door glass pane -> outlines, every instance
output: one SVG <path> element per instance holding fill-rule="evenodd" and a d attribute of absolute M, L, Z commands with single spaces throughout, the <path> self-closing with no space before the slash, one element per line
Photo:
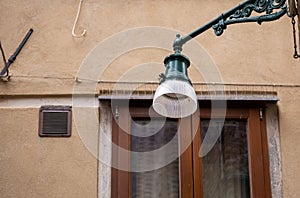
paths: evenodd
<path fill-rule="evenodd" d="M 218 131 L 222 130 L 221 134 L 216 143 L 207 155 L 202 158 L 203 189 L 205 198 L 246 198 L 250 197 L 249 169 L 248 160 L 247 135 L 247 120 L 226 120 L 224 123 L 216 119 L 214 120 L 201 120 L 201 135 L 203 140 L 207 132 L 208 133 L 218 133 Z"/>
<path fill-rule="evenodd" d="M 143 172 L 132 172 L 132 197 L 145 198 L 156 198 L 160 197 L 167 198 L 174 198 L 179 197 L 179 188 L 178 155 L 178 146 L 177 129 L 178 127 L 177 120 L 169 119 L 156 119 L 151 121 L 149 125 L 150 120 L 147 118 L 134 119 L 132 123 L 132 150 L 140 153 L 154 151 L 164 146 L 168 143 L 170 143 L 170 148 L 159 151 L 159 155 L 152 156 L 138 155 L 136 157 L 132 157 L 132 169 L 150 165 L 154 167 L 160 167 L 151 171 Z M 162 161 L 163 161 L 171 156 L 176 160 L 161 168 Z M 147 137 L 147 133 L 152 135 Z"/>

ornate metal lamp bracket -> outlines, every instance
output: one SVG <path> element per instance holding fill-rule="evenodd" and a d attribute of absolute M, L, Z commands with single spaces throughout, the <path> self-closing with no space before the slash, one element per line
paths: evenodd
<path fill-rule="evenodd" d="M 252 4 L 253 3 L 246 4 L 243 8 L 236 10 L 234 14 L 233 14 L 227 18 L 225 18 L 221 14 L 221 18 L 218 23 L 212 26 L 214 30 L 216 35 L 219 36 L 222 34 L 227 25 L 238 23 L 257 22 L 259 25 L 263 22 L 272 21 L 276 20 L 283 16 L 287 11 L 287 6 L 286 8 L 285 1 L 287 0 L 257 0 Z M 267 13 L 259 16 L 254 16 L 250 17 L 253 11 L 259 13 Z M 276 9 L 280 9 L 280 11 L 276 12 L 272 11 Z"/>
<path fill-rule="evenodd" d="M 186 36 L 182 37 L 178 37 L 178 34 L 173 44 L 173 48 L 175 53 L 179 53 L 182 49 L 183 44 L 207 30 L 213 28 L 216 35 L 220 37 L 228 25 L 239 23 L 257 22 L 259 25 L 263 22 L 267 22 L 277 20 L 283 16 L 287 13 L 287 9 L 286 0 L 247 0 L 228 11 L 222 14 L 208 23 L 191 33 Z M 254 12 L 262 15 L 250 16 Z M 274 10 L 279 10 L 275 13 Z"/>

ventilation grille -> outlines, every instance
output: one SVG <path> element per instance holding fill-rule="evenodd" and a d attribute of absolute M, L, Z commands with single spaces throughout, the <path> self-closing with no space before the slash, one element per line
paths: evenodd
<path fill-rule="evenodd" d="M 40 108 L 40 118 L 39 135 L 43 137 L 48 137 L 46 136 L 53 137 L 67 137 L 71 136 L 71 107 L 67 107 L 63 106 L 62 107 L 58 106 L 45 106 Z"/>

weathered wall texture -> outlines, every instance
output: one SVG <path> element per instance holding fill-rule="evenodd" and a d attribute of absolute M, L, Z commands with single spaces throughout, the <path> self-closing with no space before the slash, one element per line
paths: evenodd
<path fill-rule="evenodd" d="M 10 69 L 12 76 L 10 82 L 5 83 L 0 81 L 0 94 L 1 98 L 9 99 L 17 95 L 21 100 L 23 96 L 32 97 L 36 96 L 43 97 L 72 94 L 76 74 L 82 62 L 88 53 L 100 42 L 116 33 L 131 28 L 150 26 L 155 26 L 174 29 L 184 33 L 191 31 L 239 3 L 239 0 L 188 0 L 184 1 L 176 0 L 106 0 L 102 1 L 92 0 L 84 0 L 76 31 L 78 34 L 85 28 L 88 32 L 84 38 L 73 38 L 71 32 L 78 6 L 79 0 L 54 0 L 50 1 L 30 0 L 1 0 L 0 5 L 0 38 L 7 57 L 12 54 L 30 27 L 35 31 L 15 62 Z M 211 29 L 196 39 L 207 52 L 215 63 L 224 82 L 243 84 L 251 83 L 256 84 L 274 84 L 280 100 L 279 104 L 279 110 L 283 175 L 283 189 L 284 197 L 300 197 L 299 187 L 300 183 L 300 136 L 298 119 L 300 115 L 300 80 L 299 76 L 300 66 L 299 61 L 292 58 L 293 52 L 292 33 L 290 21 L 287 16 L 278 21 L 264 24 L 260 26 L 256 24 L 243 24 L 229 26 L 221 37 L 216 37 Z M 12 108 L 0 108 L 1 127 L 0 131 L 1 151 L 0 179 L 1 187 L 0 193 L 6 197 L 92 197 L 97 195 L 97 162 L 81 143 L 75 129 L 71 138 L 61 139 L 40 139 L 37 135 L 38 109 Z M 145 48 L 133 50 L 118 57 L 111 64 L 102 79 L 117 81 L 128 69 L 140 64 L 151 62 L 157 62 L 161 63 L 164 57 L 172 51 Z M 191 80 L 199 83 L 203 80 L 192 65 Z M 150 80 L 156 81 L 156 70 L 163 71 L 162 64 L 154 69 Z M 170 50 L 174 36 L 169 38 Z M 130 41 L 119 40 L 125 43 Z M 284 85 L 294 85 L 289 87 Z"/>

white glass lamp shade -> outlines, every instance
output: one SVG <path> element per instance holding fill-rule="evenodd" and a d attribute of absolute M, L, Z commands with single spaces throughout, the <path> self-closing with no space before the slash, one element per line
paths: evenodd
<path fill-rule="evenodd" d="M 175 118 L 179 118 L 186 117 L 192 114 L 196 111 L 198 106 L 197 99 L 195 91 L 191 85 L 186 81 L 177 80 L 167 80 L 160 84 L 155 93 L 153 101 L 153 107 L 156 112 L 161 115 L 166 117 Z"/>

